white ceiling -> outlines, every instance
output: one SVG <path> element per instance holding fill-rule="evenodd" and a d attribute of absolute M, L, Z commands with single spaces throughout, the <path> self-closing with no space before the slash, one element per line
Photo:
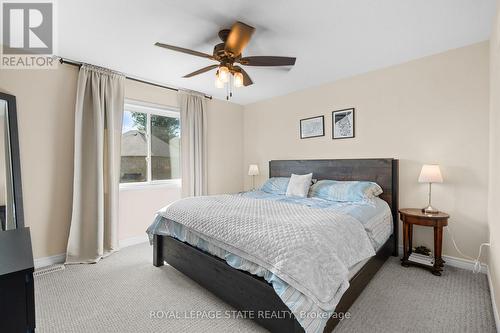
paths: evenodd
<path fill-rule="evenodd" d="M 160 83 L 201 91 L 221 99 L 225 98 L 225 91 L 214 87 L 214 70 L 191 79 L 182 79 L 183 75 L 213 63 L 209 60 L 162 49 L 153 45 L 157 41 L 193 49 L 211 54 L 214 45 L 219 42 L 217 32 L 222 28 L 229 28 L 236 19 L 256 27 L 256 32 L 243 55 L 297 56 L 297 63 L 291 70 L 247 67 L 247 71 L 254 81 L 254 85 L 236 90 L 233 102 L 246 104 L 365 72 L 489 39 L 495 8 L 495 0 L 325 0 L 321 1 L 289 0 L 260 1 L 222 0 L 126 0 L 59 0 L 57 4 L 57 23 L 58 55 L 111 68 L 128 74 Z"/>

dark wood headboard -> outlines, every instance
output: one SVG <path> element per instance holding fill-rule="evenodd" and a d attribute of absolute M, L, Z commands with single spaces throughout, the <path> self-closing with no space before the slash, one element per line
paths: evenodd
<path fill-rule="evenodd" d="M 354 180 L 370 181 L 375 182 L 383 189 L 383 194 L 379 197 L 386 201 L 391 209 L 393 218 L 394 231 L 393 235 L 394 239 L 394 255 L 398 255 L 398 227 L 399 223 L 398 214 L 398 173 L 399 163 L 398 159 L 384 158 L 382 159 L 353 159 L 309 160 L 273 160 L 269 162 L 269 177 L 290 177 L 291 173 L 302 174 L 313 173 L 313 179 L 322 180 L 322 179 L 343 180 L 347 181 Z"/>

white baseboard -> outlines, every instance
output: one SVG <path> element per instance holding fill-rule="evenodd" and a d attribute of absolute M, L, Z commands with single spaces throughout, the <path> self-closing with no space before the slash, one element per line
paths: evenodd
<path fill-rule="evenodd" d="M 65 253 L 34 259 L 34 263 L 35 269 L 37 269 L 51 265 L 60 264 L 64 263 L 66 257 Z M 149 241 L 148 237 L 146 234 L 143 236 L 133 237 L 125 239 L 119 241 L 120 248 L 123 248 L 139 244 L 144 243 Z"/>
<path fill-rule="evenodd" d="M 34 268 L 37 269 L 48 266 L 57 264 L 61 264 L 65 262 L 66 254 L 64 253 L 60 254 L 59 254 L 51 256 L 34 259 Z"/>
<path fill-rule="evenodd" d="M 488 281 L 490 292 L 492 305 L 495 323 L 496 325 L 496 331 L 500 333 L 500 321 L 497 304 L 496 303 L 495 294 L 495 290 L 493 289 L 493 285 L 490 271 L 488 266 L 487 273 Z"/>
<path fill-rule="evenodd" d="M 447 265 L 454 267 L 463 269 L 470 270 L 472 271 L 474 266 L 474 261 L 469 260 L 461 258 L 459 258 L 448 256 L 442 256 L 445 261 Z M 487 274 L 488 270 L 488 268 L 487 264 L 481 263 L 481 266 L 480 273 Z"/>
<path fill-rule="evenodd" d="M 139 244 L 147 242 L 149 242 L 149 240 L 148 235 L 144 233 L 144 235 L 140 236 L 132 237 L 125 239 L 119 241 L 119 244 L 120 248 L 123 248 Z"/>
<path fill-rule="evenodd" d="M 449 256 L 443 255 L 442 257 L 445 262 L 446 262 L 445 265 L 449 265 L 449 266 L 472 271 L 474 266 L 474 261 L 473 261 L 466 259 Z M 482 263 L 481 262 L 481 266 L 480 273 L 487 274 L 488 272 L 488 267 L 486 264 Z M 401 244 L 399 247 L 399 255 L 402 256 L 403 251 L 403 247 Z"/>

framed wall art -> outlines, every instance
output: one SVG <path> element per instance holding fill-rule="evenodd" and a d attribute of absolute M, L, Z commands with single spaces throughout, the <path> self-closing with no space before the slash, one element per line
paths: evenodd
<path fill-rule="evenodd" d="M 349 109 L 345 109 L 334 111 L 332 113 L 332 139 L 336 139 L 355 138 L 355 109 L 350 107 Z"/>
<path fill-rule="evenodd" d="M 325 135 L 324 116 L 316 116 L 318 117 L 313 117 L 300 120 L 300 138 L 302 139 L 318 137 Z"/>

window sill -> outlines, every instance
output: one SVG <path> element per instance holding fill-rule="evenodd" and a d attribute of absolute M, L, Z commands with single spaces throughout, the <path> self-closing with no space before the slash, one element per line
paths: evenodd
<path fill-rule="evenodd" d="M 181 182 L 180 178 L 175 180 L 157 181 L 153 182 L 135 183 L 122 183 L 118 186 L 120 191 L 139 190 L 153 189 L 164 188 L 181 188 Z"/>

